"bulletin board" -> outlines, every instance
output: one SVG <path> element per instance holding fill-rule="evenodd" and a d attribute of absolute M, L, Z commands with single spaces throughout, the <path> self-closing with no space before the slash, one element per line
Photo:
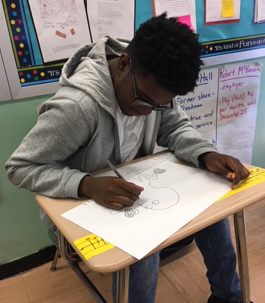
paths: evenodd
<path fill-rule="evenodd" d="M 58 90 L 59 86 L 58 82 L 63 64 L 66 60 L 44 64 L 39 51 L 38 39 L 27 0 L 0 0 L 0 26 L 1 30 L 0 43 L 0 49 L 1 53 L 0 62 L 1 75 L 0 94 L 0 101 L 4 101 L 14 99 L 20 99 L 34 96 L 54 93 Z M 241 12 L 239 22 L 231 24 L 205 25 L 204 14 L 204 0 L 196 0 L 196 11 L 197 31 L 199 35 L 199 39 L 203 46 L 202 57 L 206 66 L 216 65 L 239 60 L 238 52 L 240 52 L 240 60 L 262 57 L 265 57 L 265 23 L 253 24 L 254 4 L 254 0 L 241 0 Z M 153 4 L 152 0 L 135 0 L 135 8 L 133 13 L 135 17 L 134 24 L 135 31 L 140 24 L 153 16 Z M 107 3 L 109 0 L 101 1 Z M 81 1 L 85 0 L 76 0 L 76 2 Z"/>
<path fill-rule="evenodd" d="M 196 10 L 196 16 L 197 32 L 199 35 L 199 41 L 203 44 L 202 57 L 204 60 L 205 66 L 209 66 L 239 61 L 238 52 L 240 52 L 240 60 L 244 60 L 253 58 L 264 57 L 265 55 L 265 23 L 256 24 L 253 20 L 254 12 L 254 0 L 241 0 L 241 11 L 239 23 L 234 23 L 210 25 L 205 25 L 205 0 L 195 0 Z M 151 18 L 153 14 L 152 7 L 152 1 L 144 1 L 144 3 L 139 3 L 136 7 L 136 18 L 135 27 L 138 28 L 141 23 Z"/>
<path fill-rule="evenodd" d="M 18 0 L 10 1 L 4 0 L 0 2 L 0 23 L 1 31 L 0 44 L 6 77 L 8 82 L 8 86 L 10 90 L 10 99 L 20 99 L 34 96 L 55 93 L 59 87 L 58 81 L 63 63 L 59 63 L 48 66 L 44 66 L 40 61 L 38 57 L 33 58 L 33 47 L 35 47 L 37 39 L 33 37 L 30 41 L 29 31 L 35 29 L 32 23 L 26 21 L 26 12 L 29 14 L 26 1 Z M 24 2 L 27 6 L 22 6 Z M 0 101 L 5 101 L 4 99 L 0 99 Z"/>

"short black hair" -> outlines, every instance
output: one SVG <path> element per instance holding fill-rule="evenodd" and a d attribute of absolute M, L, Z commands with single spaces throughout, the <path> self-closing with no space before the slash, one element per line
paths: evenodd
<path fill-rule="evenodd" d="M 176 95 L 184 95 L 193 90 L 196 85 L 201 65 L 203 64 L 200 58 L 201 52 L 201 45 L 198 40 L 198 35 L 191 30 L 188 26 L 177 21 L 177 17 L 166 18 L 168 14 L 164 13 L 141 24 L 134 37 L 129 44 L 125 51 L 131 58 L 133 66 L 135 72 L 142 76 L 146 76 L 151 74 L 160 86 Z"/>

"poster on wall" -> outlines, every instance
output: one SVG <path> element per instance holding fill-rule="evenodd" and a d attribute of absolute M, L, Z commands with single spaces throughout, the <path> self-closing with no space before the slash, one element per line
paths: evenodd
<path fill-rule="evenodd" d="M 107 35 L 116 38 L 121 38 L 131 40 L 134 35 L 135 6 L 135 0 L 87 0 L 87 13 L 91 30 L 91 33 L 93 42 L 97 42 L 100 38 Z"/>
<path fill-rule="evenodd" d="M 192 123 L 194 128 L 199 132 L 203 133 L 206 138 L 215 145 L 217 140 L 216 135 L 216 116 L 217 104 L 218 78 L 218 68 L 212 68 L 200 72 L 199 77 L 197 81 L 197 86 L 194 91 L 184 96 L 177 96 L 176 99 L 179 105 L 188 115 Z"/>
<path fill-rule="evenodd" d="M 254 23 L 265 23 L 265 0 L 255 0 L 254 7 Z"/>
<path fill-rule="evenodd" d="M 250 164 L 252 159 L 252 149 L 254 138 L 260 86 L 261 64 L 253 62 L 251 63 L 240 63 L 223 65 L 219 68 L 214 68 L 201 71 L 197 82 L 197 86 L 193 92 L 183 96 L 177 96 L 176 100 L 181 108 L 187 113 L 195 129 L 200 132 L 211 142 L 217 146 L 219 152 L 231 155 L 241 160 L 242 162 Z"/>
<path fill-rule="evenodd" d="M 241 1 L 242 0 L 205 0 L 205 25 L 209 25 L 227 23 L 238 23 L 240 19 Z"/>
<path fill-rule="evenodd" d="M 258 63 L 239 63 L 235 64 L 225 65 L 219 68 L 219 90 L 217 104 L 217 145 L 221 153 L 230 154 L 238 158 L 243 162 L 250 164 L 252 157 L 252 148 L 254 137 L 259 96 L 260 87 L 261 65 Z"/>
<path fill-rule="evenodd" d="M 38 38 L 40 48 L 44 63 L 49 62 L 67 59 L 79 48 L 84 45 L 91 42 L 87 18 L 85 8 L 84 1 L 72 0 L 58 0 L 54 1 L 44 0 L 29 0 L 30 9 Z"/>
<path fill-rule="evenodd" d="M 178 21 L 182 23 L 187 24 L 192 30 L 196 31 L 196 15 L 195 0 L 173 0 L 169 1 L 159 0 L 152 0 L 153 4 L 153 12 L 155 16 L 157 16 L 165 12 L 167 12 L 168 17 L 178 17 Z"/>

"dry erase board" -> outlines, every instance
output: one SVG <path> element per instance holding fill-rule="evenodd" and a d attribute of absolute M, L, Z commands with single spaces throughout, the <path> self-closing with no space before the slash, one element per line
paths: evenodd
<path fill-rule="evenodd" d="M 33 0 L 0 0 L 0 25 L 1 29 L 0 44 L 1 57 L 0 60 L 1 76 L 0 95 L 0 101 L 4 101 L 12 99 L 18 99 L 40 95 L 54 93 L 59 87 L 58 80 L 65 60 L 59 60 L 52 62 L 44 62 L 42 53 L 40 47 L 39 39 L 36 28 L 36 16 L 34 21 L 30 4 Z M 220 24 L 208 26 L 205 25 L 204 11 L 205 9 L 204 0 L 195 0 L 196 10 L 197 31 L 203 46 L 202 55 L 206 66 L 222 64 L 239 60 L 238 54 L 240 51 L 240 60 L 262 57 L 265 56 L 265 23 L 257 24 L 253 23 L 254 10 L 254 1 L 246 0 L 241 0 L 241 8 L 240 19 L 238 23 L 228 24 Z M 134 20 L 132 27 L 133 32 L 138 28 L 141 23 L 153 16 L 153 0 L 126 0 L 126 7 L 129 3 Z M 54 4 L 63 3 L 69 3 L 87 6 L 88 0 L 62 1 L 55 1 Z M 125 9 L 125 0 L 115 0 L 116 9 Z M 94 1 L 94 2 L 106 5 L 114 5 L 112 1 L 108 0 Z M 88 25 L 92 24 L 93 19 L 97 18 L 98 14 L 92 18 L 87 18 Z M 58 31 L 57 35 L 64 39 L 64 34 Z M 45 0 L 36 2 L 40 5 L 45 5 Z M 91 38 L 91 31 L 89 26 L 88 34 Z M 130 27 L 126 21 L 126 27 Z M 86 37 L 86 42 L 90 40 Z"/>

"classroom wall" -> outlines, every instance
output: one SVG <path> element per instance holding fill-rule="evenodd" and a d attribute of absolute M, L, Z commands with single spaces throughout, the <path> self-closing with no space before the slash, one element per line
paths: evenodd
<path fill-rule="evenodd" d="M 13 101 L 4 102 L 0 103 L 0 231 L 0 264 L 6 263 L 31 254 L 38 251 L 43 248 L 52 244 L 47 235 L 47 230 L 39 220 L 38 209 L 37 205 L 34 199 L 34 194 L 26 190 L 18 189 L 7 180 L 4 164 L 11 154 L 18 146 L 23 138 L 35 123 L 37 118 L 36 105 L 49 97 L 42 96 L 42 97 Z"/>
<path fill-rule="evenodd" d="M 265 57 L 261 58 L 258 58 L 256 61 L 260 62 L 263 66 L 262 67 L 261 79 L 260 84 L 260 95 L 257 114 L 256 123 L 255 135 L 254 140 L 252 158 L 252 165 L 259 166 L 265 168 Z"/>
<path fill-rule="evenodd" d="M 0 265 L 31 254 L 47 246 L 51 245 L 51 242 L 47 235 L 47 231 L 40 221 L 38 213 L 38 208 L 34 199 L 34 194 L 22 189 L 18 189 L 7 180 L 4 164 L 11 154 L 17 147 L 23 138 L 35 123 L 37 118 L 36 105 L 41 102 L 45 101 L 50 96 L 43 96 L 27 99 L 4 102 L 0 103 L 0 201 Z M 256 59 L 263 67 L 261 78 L 261 87 L 253 149 L 253 154 L 252 165 L 259 166 L 265 168 L 265 124 L 264 120 L 265 114 L 265 57 Z"/>

